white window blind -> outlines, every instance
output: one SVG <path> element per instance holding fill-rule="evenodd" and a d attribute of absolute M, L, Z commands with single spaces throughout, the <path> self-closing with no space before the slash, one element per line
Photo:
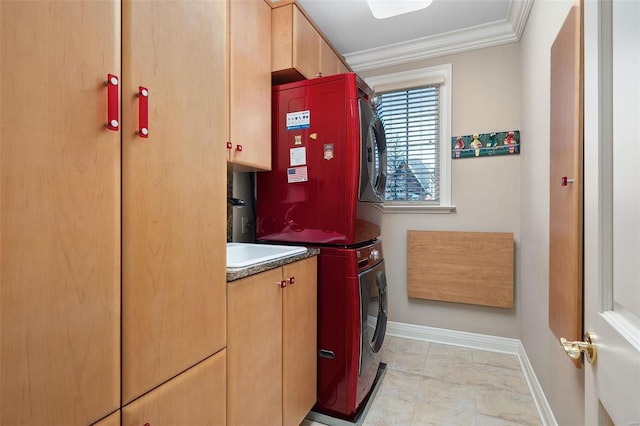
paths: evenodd
<path fill-rule="evenodd" d="M 420 87 L 379 93 L 378 113 L 384 125 L 387 145 L 387 181 L 385 197 L 386 201 L 440 201 L 440 140 L 440 84 L 432 84 Z"/>

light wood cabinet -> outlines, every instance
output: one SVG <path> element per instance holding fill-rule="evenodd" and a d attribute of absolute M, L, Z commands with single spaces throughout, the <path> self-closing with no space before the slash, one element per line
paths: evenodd
<path fill-rule="evenodd" d="M 67 425 L 90 424 L 117 410 L 120 404 L 120 135 L 106 129 L 107 108 L 105 79 L 108 73 L 120 68 L 119 1 L 0 1 L 0 154 L 0 424 Z"/>
<path fill-rule="evenodd" d="M 282 277 L 282 268 L 272 270 L 255 275 L 228 284 L 228 337 L 227 348 L 229 357 L 228 362 L 228 382 L 227 386 L 229 423 L 235 425 L 253 425 L 257 424 L 274 425 L 282 425 L 282 294 L 284 290 L 279 287 Z"/>
<path fill-rule="evenodd" d="M 298 425 L 316 402 L 317 298 L 317 257 L 312 257 L 236 281 L 228 283 L 228 311 L 229 315 L 227 408 L 229 424 L 240 425 L 266 424 L 273 425 Z M 287 286 L 281 288 L 283 280 Z"/>
<path fill-rule="evenodd" d="M 223 348 L 226 344 L 225 258 L 226 218 L 226 179 L 224 132 L 226 126 L 224 108 L 218 101 L 226 89 L 226 66 L 225 62 L 227 19 L 226 1 L 156 2 L 124 0 L 122 4 L 123 67 L 122 72 L 122 141 L 123 145 L 122 184 L 122 400 L 125 404 Z M 147 139 L 137 136 L 139 99 L 135 96 L 140 85 L 149 91 L 149 134 Z"/>
<path fill-rule="evenodd" d="M 350 72 L 350 70 L 344 63 L 330 45 L 322 38 L 320 41 L 320 73 L 322 76 L 326 76 Z"/>
<path fill-rule="evenodd" d="M 0 312 L 0 425 L 29 424 L 87 425 L 104 418 L 121 406 L 226 347 L 226 288 L 224 256 L 225 232 L 225 130 L 228 126 L 225 106 L 220 103 L 227 91 L 227 2 L 147 2 L 127 0 L 49 1 L 0 3 L 0 84 L 0 140 L 1 192 L 0 251 L 2 258 Z M 140 86 L 148 87 L 148 139 L 138 136 Z M 107 88 L 115 88 L 115 105 L 123 114 L 114 116 L 115 130 L 107 129 Z M 118 75 L 117 85 L 106 86 L 107 74 Z"/>
<path fill-rule="evenodd" d="M 283 266 L 283 279 L 288 280 L 295 276 L 294 284 L 288 283 L 283 295 L 283 425 L 298 426 L 316 402 L 317 386 L 317 258 L 315 257 Z"/>
<path fill-rule="evenodd" d="M 340 57 L 306 16 L 296 3 L 283 1 L 281 5 L 276 5 L 272 12 L 272 84 L 279 84 L 347 72 L 349 70 Z"/>
<path fill-rule="evenodd" d="M 181 374 L 122 408 L 122 426 L 140 426 L 207 425 L 218 426 L 226 424 L 226 391 L 225 387 L 226 363 L 226 350 L 222 350 Z"/>
<path fill-rule="evenodd" d="M 333 50 L 324 39 L 320 39 L 319 57 L 320 55 L 319 71 L 320 75 L 325 76 L 339 74 L 340 72 L 342 63 L 341 62 Z"/>
<path fill-rule="evenodd" d="M 230 0 L 229 5 L 230 26 L 228 51 L 230 71 L 229 84 L 229 95 L 228 162 L 234 171 L 271 170 L 271 7 L 263 0 Z"/>

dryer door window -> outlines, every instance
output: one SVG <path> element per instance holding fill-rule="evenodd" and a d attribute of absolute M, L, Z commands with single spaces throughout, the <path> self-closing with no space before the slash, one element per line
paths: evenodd
<path fill-rule="evenodd" d="M 371 202 L 383 202 L 386 184 L 386 170 L 387 166 L 386 149 L 386 142 L 384 130 L 382 123 L 379 118 L 375 113 L 370 103 L 360 97 L 359 102 L 360 127 L 361 137 L 360 141 L 361 153 L 359 188 L 359 197 L 360 201 Z"/>

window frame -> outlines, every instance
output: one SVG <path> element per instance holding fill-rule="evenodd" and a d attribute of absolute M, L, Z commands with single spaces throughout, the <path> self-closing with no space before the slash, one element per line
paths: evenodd
<path fill-rule="evenodd" d="M 385 201 L 382 205 L 375 205 L 385 213 L 452 213 L 456 207 L 452 204 L 451 193 L 451 108 L 452 64 L 445 64 L 430 67 L 369 77 L 365 79 L 368 85 L 375 91 L 389 91 L 388 87 L 393 87 L 391 91 L 396 90 L 410 89 L 416 87 L 428 85 L 438 82 L 440 90 L 440 162 L 439 201 L 424 200 L 414 201 Z"/>

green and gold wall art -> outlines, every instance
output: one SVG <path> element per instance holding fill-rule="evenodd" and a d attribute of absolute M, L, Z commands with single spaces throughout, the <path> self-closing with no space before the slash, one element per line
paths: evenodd
<path fill-rule="evenodd" d="M 459 136 L 452 137 L 452 159 L 474 157 L 504 155 L 520 154 L 520 131 L 509 131 Z"/>

